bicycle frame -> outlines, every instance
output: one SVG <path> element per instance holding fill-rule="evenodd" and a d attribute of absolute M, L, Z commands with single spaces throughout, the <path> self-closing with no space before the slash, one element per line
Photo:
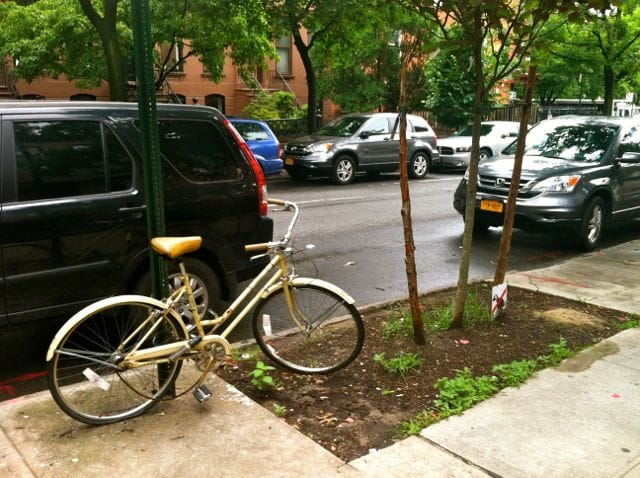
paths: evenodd
<path fill-rule="evenodd" d="M 167 300 L 163 302 L 167 313 L 174 310 L 172 306 L 186 294 L 189 299 L 195 328 L 202 340 L 192 348 L 186 340 L 160 346 L 139 349 L 136 345 L 126 356 L 124 362 L 127 367 L 135 367 L 153 360 L 159 363 L 167 362 L 170 356 L 179 352 L 188 347 L 183 356 L 187 357 L 213 344 L 221 345 L 228 356 L 231 351 L 227 338 L 237 326 L 249 313 L 261 298 L 265 296 L 279 282 L 283 288 L 288 308 L 292 313 L 292 318 L 299 328 L 304 331 L 302 324 L 294 312 L 298 310 L 290 290 L 293 277 L 289 272 L 289 268 L 285 254 L 288 250 L 277 251 L 270 261 L 223 313 L 215 319 L 202 319 L 195 305 L 187 271 L 181 261 L 180 266 L 182 286 L 175 290 Z M 203 329 L 213 326 L 214 330 L 233 318 L 226 329 L 220 334 L 205 334 Z M 180 321 L 185 324 L 181 316 Z"/>

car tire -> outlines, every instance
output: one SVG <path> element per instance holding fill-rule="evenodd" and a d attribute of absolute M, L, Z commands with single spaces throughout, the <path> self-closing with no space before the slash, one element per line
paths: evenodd
<path fill-rule="evenodd" d="M 416 152 L 411 159 L 409 166 L 409 174 L 411 178 L 416 179 L 423 179 L 429 173 L 430 160 L 429 156 L 423 152 Z"/>
<path fill-rule="evenodd" d="M 210 267 L 200 260 L 192 257 L 185 257 L 184 260 L 185 267 L 188 273 L 192 278 L 192 286 L 196 300 L 196 304 L 202 319 L 207 309 L 212 309 L 217 312 L 221 312 L 221 292 L 220 283 L 215 273 Z M 150 273 L 146 272 L 138 282 L 135 292 L 147 296 L 151 294 L 151 282 Z M 178 274 L 179 270 L 177 265 L 171 264 L 168 271 L 169 275 L 169 287 L 171 291 L 180 286 Z M 188 326 L 189 325 L 191 314 L 187 309 L 185 299 L 183 304 L 178 303 L 175 308 L 179 311 L 185 310 L 183 317 Z"/>
<path fill-rule="evenodd" d="M 335 160 L 332 171 L 331 179 L 334 184 L 343 185 L 349 184 L 353 181 L 356 170 L 355 161 L 350 157 L 346 155 L 342 155 Z"/>
<path fill-rule="evenodd" d="M 490 158 L 493 156 L 492 151 L 486 148 L 481 148 L 479 152 L 479 157 L 480 161 L 482 161 Z"/>
<path fill-rule="evenodd" d="M 606 211 L 606 207 L 602 198 L 598 197 L 593 197 L 587 204 L 585 208 L 580 226 L 578 232 L 578 236 L 576 239 L 576 244 L 578 248 L 584 251 L 592 251 L 599 245 L 602 235 L 604 224 Z"/>

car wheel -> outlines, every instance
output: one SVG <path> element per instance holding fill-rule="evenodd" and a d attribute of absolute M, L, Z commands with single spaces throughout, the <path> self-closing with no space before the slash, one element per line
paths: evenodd
<path fill-rule="evenodd" d="M 191 279 L 191 285 L 195 297 L 197 309 L 200 316 L 204 318 L 207 309 L 212 309 L 217 312 L 221 312 L 221 293 L 219 280 L 211 268 L 201 261 L 191 257 L 184 258 L 185 267 Z M 193 315 L 188 306 L 188 300 L 184 297 L 177 303 L 175 308 L 180 312 L 187 325 L 193 323 Z M 151 295 L 151 279 L 148 271 L 139 281 L 136 288 L 136 292 L 143 295 Z M 181 286 L 178 269 L 178 265 L 169 265 L 169 284 L 170 292 Z"/>
<path fill-rule="evenodd" d="M 334 184 L 343 185 L 348 184 L 352 182 L 354 177 L 356 168 L 354 160 L 348 156 L 341 156 L 336 159 L 334 164 L 331 179 Z"/>
<path fill-rule="evenodd" d="M 410 162 L 409 171 L 410 177 L 414 179 L 420 179 L 424 178 L 427 174 L 429 170 L 429 166 L 430 160 L 427 154 L 422 152 L 418 152 L 413 155 Z"/>
<path fill-rule="evenodd" d="M 482 161 L 488 159 L 492 157 L 492 153 L 489 149 L 485 148 L 481 148 L 479 152 L 479 157 L 480 161 Z"/>
<path fill-rule="evenodd" d="M 590 251 L 594 249 L 598 246 L 602 235 L 606 208 L 603 200 L 599 197 L 594 197 L 587 203 L 580 226 L 577 239 L 577 246 L 584 251 Z"/>

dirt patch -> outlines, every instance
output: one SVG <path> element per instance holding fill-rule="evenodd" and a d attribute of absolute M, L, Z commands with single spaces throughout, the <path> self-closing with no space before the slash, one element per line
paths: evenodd
<path fill-rule="evenodd" d="M 369 450 L 387 447 L 397 439 L 397 425 L 402 421 L 413 419 L 419 411 L 431 408 L 436 397 L 435 383 L 439 378 L 455 376 L 456 371 L 468 367 L 475 375 L 490 374 L 493 366 L 527 358 L 532 359 L 550 353 L 549 345 L 563 338 L 571 349 L 581 349 L 619 332 L 618 322 L 625 320 L 625 314 L 558 297 L 511 287 L 509 291 L 509 308 L 506 316 L 468 328 L 429 333 L 426 346 L 416 346 L 410 338 L 387 338 L 383 336 L 384 323 L 405 304 L 394 304 L 363 314 L 366 327 L 365 347 L 356 361 L 344 369 L 329 376 L 303 376 L 276 370 L 271 373 L 279 384 L 279 389 L 261 393 L 251 384 L 249 374 L 255 367 L 255 359 L 242 361 L 221 371 L 220 376 L 272 412 L 283 415 L 284 420 L 345 461 L 349 461 L 366 454 Z M 375 354 L 384 353 L 386 357 L 395 357 L 401 352 L 417 354 L 422 360 L 420 369 L 403 377 L 389 373 L 373 360 Z M 453 302 L 454 290 L 444 290 L 421 297 L 422 312 L 448 306 Z M 490 298 L 490 287 L 484 284 L 471 287 L 480 298 Z"/>

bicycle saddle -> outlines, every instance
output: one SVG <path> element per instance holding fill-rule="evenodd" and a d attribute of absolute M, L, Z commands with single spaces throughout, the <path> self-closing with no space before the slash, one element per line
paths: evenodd
<path fill-rule="evenodd" d="M 168 257 L 172 259 L 176 259 L 188 253 L 198 250 L 202 242 L 202 237 L 198 236 L 187 236 L 183 237 L 158 237 L 152 238 L 151 243 L 152 248 L 157 254 Z"/>

